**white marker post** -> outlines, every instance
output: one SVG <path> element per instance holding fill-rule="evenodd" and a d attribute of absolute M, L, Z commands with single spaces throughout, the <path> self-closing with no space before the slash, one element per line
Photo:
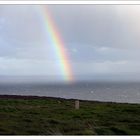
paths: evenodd
<path fill-rule="evenodd" d="M 75 109 L 79 109 L 79 100 L 76 100 L 75 103 Z"/>

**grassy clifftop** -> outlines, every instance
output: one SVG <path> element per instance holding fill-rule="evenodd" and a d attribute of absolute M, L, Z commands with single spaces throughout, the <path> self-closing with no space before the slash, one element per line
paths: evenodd
<path fill-rule="evenodd" d="M 140 135 L 140 104 L 129 104 L 111 103 L 107 103 L 87 101 L 80 101 L 80 109 L 75 111 L 74 106 L 74 100 L 68 100 L 56 98 L 48 98 L 17 96 L 0 96 L 0 134 L 3 135 Z"/>

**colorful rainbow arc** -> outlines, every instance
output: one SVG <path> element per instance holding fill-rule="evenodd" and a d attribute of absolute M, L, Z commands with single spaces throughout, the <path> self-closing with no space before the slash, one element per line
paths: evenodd
<path fill-rule="evenodd" d="M 41 14 L 43 17 L 44 22 L 45 26 L 45 29 L 47 33 L 50 37 L 50 40 L 54 48 L 55 52 L 54 52 L 56 56 L 58 59 L 59 66 L 63 76 L 64 76 L 64 80 L 68 82 L 73 82 L 74 80 L 72 69 L 70 64 L 69 59 L 64 43 L 62 39 L 59 31 L 58 30 L 56 25 L 55 24 L 53 19 L 52 18 L 51 14 L 49 12 L 47 7 L 40 6 Z"/>

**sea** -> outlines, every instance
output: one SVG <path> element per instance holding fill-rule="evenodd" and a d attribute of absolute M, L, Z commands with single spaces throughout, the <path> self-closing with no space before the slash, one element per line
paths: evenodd
<path fill-rule="evenodd" d="M 21 95 L 30 96 L 28 95 L 37 96 L 56 97 L 58 97 L 68 99 L 78 99 L 82 100 L 99 101 L 111 102 L 128 103 L 136 103 L 140 104 L 140 82 L 80 82 L 68 84 L 62 83 L 48 84 L 50 83 L 14 83 L 14 81 L 10 83 L 0 83 L 0 95 Z"/>

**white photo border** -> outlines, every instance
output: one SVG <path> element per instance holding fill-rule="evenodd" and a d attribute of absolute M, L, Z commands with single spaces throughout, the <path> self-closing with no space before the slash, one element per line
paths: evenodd
<path fill-rule="evenodd" d="M 140 0 L 134 1 L 129 1 L 125 0 L 119 1 L 121 0 L 116 1 L 112 0 L 111 1 L 107 1 L 101 0 L 103 1 L 98 0 L 88 1 L 72 1 L 66 0 L 60 1 L 50 0 L 52 1 L 45 0 L 47 1 L 43 0 L 37 1 L 33 1 L 27 0 L 29 1 L 25 0 L 15 0 L 17 1 L 9 0 L 11 1 L 7 0 L 3 1 L 0 0 L 0 4 L 9 4 L 7 5 L 11 4 L 9 5 L 22 4 L 26 4 L 35 5 L 33 4 L 37 5 L 48 4 L 55 4 L 59 5 L 64 4 L 75 4 L 73 5 L 81 4 L 79 5 L 84 4 L 84 5 L 88 4 L 107 5 L 138 5 L 140 4 Z"/>

